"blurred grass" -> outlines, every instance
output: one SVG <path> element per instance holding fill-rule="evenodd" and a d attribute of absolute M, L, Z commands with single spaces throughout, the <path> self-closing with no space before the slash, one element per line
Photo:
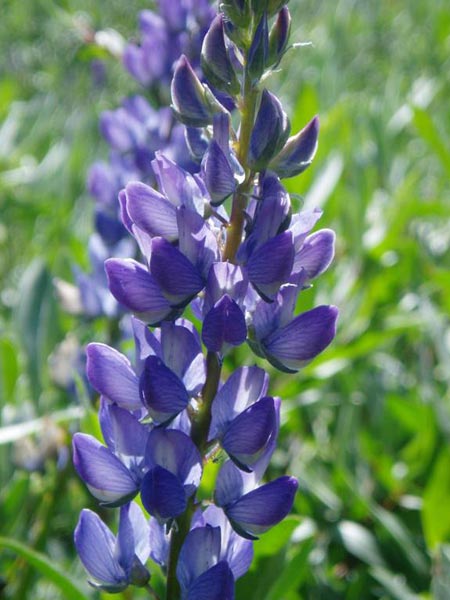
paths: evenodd
<path fill-rule="evenodd" d="M 391 2 L 290 0 L 293 22 L 292 41 L 311 41 L 313 46 L 290 50 L 283 71 L 269 82 L 283 97 L 296 132 L 317 112 L 321 120 L 320 146 L 312 168 L 286 184 L 305 206 L 321 206 L 325 213 L 319 225 L 335 228 L 339 242 L 333 267 L 299 301 L 299 311 L 321 302 L 339 305 L 339 334 L 332 347 L 296 377 L 272 373 L 272 391 L 283 397 L 282 441 L 272 468 L 274 475 L 288 470 L 301 480 L 293 518 L 273 530 L 256 548 L 256 560 L 249 574 L 239 582 L 237 598 L 257 600 L 449 598 L 450 408 L 450 276 L 450 104 L 450 15 L 446 1 Z M 90 61 L 100 55 L 83 41 L 89 28 L 116 28 L 125 38 L 136 32 L 136 15 L 143 2 L 5 1 L 0 24 L 0 423 L 3 427 L 66 408 L 73 400 L 51 380 L 47 355 L 72 330 L 82 342 L 102 335 L 104 324 L 80 323 L 62 312 L 55 299 L 51 280 L 56 276 L 71 279 L 71 263 L 87 264 L 85 244 L 91 230 L 92 207 L 83 187 L 88 163 L 107 152 L 98 135 L 97 116 L 136 87 L 113 59 L 100 52 L 106 64 L 106 79 L 100 88 L 93 80 Z M 58 425 L 44 468 L 30 473 L 23 469 L 24 459 L 42 451 L 42 440 L 0 445 L 0 534 L 21 541 L 50 557 L 82 582 L 85 576 L 74 556 L 71 538 L 79 509 L 94 504 L 74 475 L 69 461 L 60 469 L 69 435 Z M 2 577 L 9 582 L 0 598 L 57 598 L 58 592 L 10 552 L 0 558 Z M 89 415 L 83 424 L 84 432 L 96 425 Z M 234 360 L 251 361 L 246 348 Z"/>

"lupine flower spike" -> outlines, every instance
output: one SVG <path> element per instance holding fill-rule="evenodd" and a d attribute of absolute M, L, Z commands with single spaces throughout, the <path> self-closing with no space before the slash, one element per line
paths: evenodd
<path fill-rule="evenodd" d="M 280 100 L 263 86 L 271 69 L 277 68 L 288 46 L 290 16 L 285 1 L 227 0 L 213 19 L 207 3 L 159 1 L 160 15 L 145 10 L 141 19 L 143 43 L 127 48 L 123 63 L 144 86 L 166 81 L 167 66 L 174 64 L 170 86 L 173 111 L 185 126 L 184 150 L 191 149 L 191 169 L 164 145 L 149 151 L 143 120 L 153 122 L 153 110 L 141 99 L 128 100 L 119 111 L 102 116 L 102 132 L 116 152 L 133 158 L 135 177 L 127 181 L 118 173 L 122 186 L 115 209 L 120 214 L 123 239 L 130 233 L 142 256 L 106 255 L 105 269 L 110 291 L 123 310 L 131 312 L 135 351 L 134 359 L 103 343 L 90 343 L 87 348 L 87 378 L 101 397 L 99 417 L 104 443 L 80 432 L 73 439 L 75 468 L 101 506 L 121 508 L 117 536 L 91 511 L 83 511 L 75 535 L 76 547 L 93 585 L 114 593 L 132 585 L 145 586 L 154 599 L 148 557 L 167 573 L 166 600 L 233 600 L 236 581 L 250 568 L 255 541 L 291 511 L 298 488 L 297 479 L 285 474 L 267 478 L 268 467 L 277 444 L 282 400 L 270 394 L 268 373 L 259 366 L 240 366 L 228 373 L 227 355 L 246 342 L 253 353 L 283 372 L 295 373 L 326 349 L 334 338 L 338 313 L 335 306 L 322 305 L 297 314 L 297 300 L 333 261 L 335 236 L 330 229 L 313 230 L 322 213 L 318 210 L 296 212 L 280 179 L 299 174 L 311 164 L 317 148 L 318 120 L 316 116 L 298 133 L 290 137 L 290 123 Z M 169 31 L 182 31 L 200 17 L 212 22 L 203 39 L 201 56 L 188 55 L 184 44 L 171 44 Z M 204 489 L 199 495 L 204 467 L 212 458 L 221 462 L 212 496 L 204 501 Z M 105 170 L 98 168 L 92 186 L 104 195 L 107 188 L 94 181 L 109 181 Z M 180 55 L 174 63 L 175 47 Z"/>

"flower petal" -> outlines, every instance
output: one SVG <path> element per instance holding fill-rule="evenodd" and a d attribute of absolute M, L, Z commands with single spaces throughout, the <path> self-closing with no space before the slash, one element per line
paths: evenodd
<path fill-rule="evenodd" d="M 235 301 L 225 294 L 214 306 L 208 313 L 204 320 L 202 332 L 202 340 L 208 350 L 216 352 L 223 352 L 227 343 L 234 346 L 242 344 L 246 340 L 247 330 L 244 314 Z"/>
<path fill-rule="evenodd" d="M 229 565 L 225 561 L 221 561 L 200 575 L 194 582 L 190 588 L 187 596 L 187 600 L 234 600 L 235 596 L 234 591 L 234 577 Z"/>
<path fill-rule="evenodd" d="M 113 348 L 104 344 L 98 343 L 90 343 L 86 349 L 87 360 L 86 373 L 89 381 L 95 390 L 120 406 L 129 410 L 137 410 L 141 408 L 142 404 L 139 394 L 139 382 L 138 378 L 131 367 L 129 360 L 122 354 Z"/>
<path fill-rule="evenodd" d="M 319 306 L 298 316 L 287 325 L 269 335 L 263 342 L 264 347 L 267 357 L 279 368 L 284 368 L 290 371 L 296 371 L 309 362 L 329 345 L 335 336 L 338 311 L 335 306 Z"/>
<path fill-rule="evenodd" d="M 290 512 L 298 486 L 297 480 L 288 476 L 283 476 L 244 495 L 237 502 L 224 509 L 232 525 L 239 534 L 253 539 L 260 534 L 266 531 L 279 522 Z"/>
<path fill-rule="evenodd" d="M 185 409 L 189 401 L 189 396 L 181 380 L 156 356 L 150 356 L 146 359 L 144 369 L 141 374 L 139 384 L 142 401 L 147 408 L 152 419 L 159 423 L 164 423 L 172 418 Z"/>
<path fill-rule="evenodd" d="M 76 433 L 73 438 L 73 460 L 75 468 L 93 495 L 103 503 L 108 504 L 124 503 L 137 493 L 139 486 L 128 470 L 117 457 L 112 454 L 109 449 L 104 446 L 92 436 L 80 433 Z"/>
<path fill-rule="evenodd" d="M 335 233 L 329 229 L 322 229 L 307 237 L 300 251 L 296 254 L 294 262 L 294 271 L 298 272 L 301 268 L 305 270 L 309 279 L 315 278 L 326 270 L 334 257 L 334 253 Z"/>
<path fill-rule="evenodd" d="M 174 241 L 178 239 L 178 229 L 176 221 L 176 216 L 175 207 L 169 200 L 152 188 L 140 182 L 129 182 L 126 187 L 127 209 L 128 213 L 135 224 L 151 236 L 160 236 L 170 241 Z"/>
<path fill-rule="evenodd" d="M 150 269 L 152 276 L 172 306 L 179 306 L 194 297 L 204 286 L 203 280 L 194 266 L 185 255 L 163 238 L 154 238 L 152 244 L 152 251 L 150 261 Z"/>
<path fill-rule="evenodd" d="M 151 324 L 155 324 L 159 322 L 170 314 L 171 310 L 170 304 L 162 294 L 160 288 L 152 275 L 139 263 L 131 259 L 108 259 L 105 263 L 105 267 L 109 283 L 110 290 L 113 295 L 118 301 L 136 314 L 143 320 Z"/>
<path fill-rule="evenodd" d="M 258 248 L 251 256 L 247 264 L 248 275 L 250 280 L 265 300 L 273 300 L 282 284 L 287 282 L 292 270 L 294 258 L 294 252 L 293 237 L 291 232 L 286 231 L 270 239 Z"/>
<path fill-rule="evenodd" d="M 180 552 L 176 573 L 181 586 L 182 592 L 186 592 L 197 578 L 218 562 L 220 554 L 220 549 L 221 539 L 220 528 L 208 526 L 198 527 L 190 531 L 186 537 Z"/>
<path fill-rule="evenodd" d="M 185 491 L 183 486 L 179 479 L 171 472 L 159 466 L 156 466 L 147 472 L 142 481 L 141 490 L 141 497 L 142 503 L 147 512 L 159 520 L 159 522 L 164 522 L 180 515 L 186 510 L 187 502 Z"/>
<path fill-rule="evenodd" d="M 212 405 L 212 417 L 209 438 L 210 440 L 223 435 L 225 429 L 232 420 L 249 406 L 261 398 L 267 391 L 269 381 L 269 377 L 265 371 L 258 367 L 255 366 L 251 367 L 241 367 L 236 369 L 217 393 Z"/>
<path fill-rule="evenodd" d="M 108 584 L 114 586 L 118 585 L 118 590 L 123 589 L 128 585 L 124 569 L 121 567 L 114 554 L 115 544 L 115 538 L 109 529 L 95 513 L 87 509 L 83 509 L 76 527 L 74 535 L 75 546 L 79 555 L 80 559 L 88 573 L 100 583 Z"/>
<path fill-rule="evenodd" d="M 251 467 L 261 455 L 277 428 L 277 420 L 274 399 L 266 396 L 249 407 L 234 419 L 228 427 L 222 440 L 222 446 L 237 465 L 245 470 L 251 470 Z"/>

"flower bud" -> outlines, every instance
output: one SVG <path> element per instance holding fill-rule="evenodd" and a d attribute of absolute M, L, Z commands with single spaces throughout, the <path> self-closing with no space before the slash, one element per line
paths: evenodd
<path fill-rule="evenodd" d="M 203 41 L 201 56 L 201 63 L 203 72 L 212 85 L 222 91 L 235 95 L 239 93 L 240 86 L 226 47 L 225 41 L 224 30 L 223 15 L 219 14 L 213 21 Z"/>
<path fill-rule="evenodd" d="M 221 4 L 221 9 L 229 22 L 234 26 L 232 29 L 238 31 L 247 29 L 250 23 L 251 16 L 249 3 L 245 0 L 224 0 Z"/>
<path fill-rule="evenodd" d="M 267 16 L 264 12 L 258 25 L 252 42 L 249 51 L 248 56 L 247 71 L 253 83 L 257 82 L 263 74 L 267 66 L 269 49 L 269 41 Z"/>
<path fill-rule="evenodd" d="M 180 121 L 186 125 L 197 127 L 203 127 L 208 125 L 212 120 L 213 110 L 208 97 L 207 90 L 202 84 L 194 71 L 187 58 L 183 55 L 180 59 L 175 70 L 171 86 L 171 91 L 173 107 Z"/>
<path fill-rule="evenodd" d="M 256 171 L 260 171 L 265 169 L 272 158 L 279 152 L 286 142 L 290 132 L 290 125 L 289 120 L 278 98 L 266 90 L 263 90 L 262 97 L 251 136 L 248 161 L 250 167 Z"/>
<path fill-rule="evenodd" d="M 289 38 L 291 22 L 290 14 L 288 9 L 285 7 L 279 11 L 277 18 L 270 31 L 269 36 L 269 64 L 275 67 L 279 63 L 286 49 Z"/>
<path fill-rule="evenodd" d="M 301 173 L 311 164 L 317 149 L 317 143 L 319 127 L 319 118 L 316 116 L 297 134 L 289 139 L 282 150 L 279 153 L 270 163 L 268 168 L 277 173 L 280 178 L 287 178 L 292 177 Z"/>

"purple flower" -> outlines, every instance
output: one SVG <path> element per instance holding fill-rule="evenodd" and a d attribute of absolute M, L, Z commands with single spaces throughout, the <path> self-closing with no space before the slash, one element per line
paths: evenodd
<path fill-rule="evenodd" d="M 195 491 L 199 485 L 202 473 L 202 463 L 200 454 L 189 436 L 177 430 L 165 430 L 157 428 L 150 433 L 148 440 L 145 459 L 148 470 L 142 481 L 141 490 L 141 499 L 144 506 L 149 513 L 162 523 L 169 521 L 183 513 L 186 508 L 188 499 Z"/>
<path fill-rule="evenodd" d="M 194 515 L 192 528 L 209 525 L 214 528 L 219 527 L 221 540 L 220 547 L 219 561 L 226 561 L 231 569 L 235 580 L 244 575 L 250 567 L 253 557 L 253 543 L 237 534 L 230 525 L 230 523 L 222 509 L 214 505 L 209 505 L 203 512 L 199 511 Z"/>
<path fill-rule="evenodd" d="M 206 526 L 193 528 L 186 537 L 180 553 L 176 571 L 182 594 L 182 600 L 234 600 L 234 579 L 232 570 L 226 561 L 220 560 L 221 548 L 221 531 L 219 527 Z"/>
<path fill-rule="evenodd" d="M 131 503 L 121 507 L 118 536 L 114 536 L 110 530 L 96 514 L 86 509 L 82 510 L 74 535 L 75 545 L 80 558 L 90 577 L 89 583 L 94 587 L 113 593 L 123 591 L 129 584 L 144 586 L 148 582 L 150 575 L 144 565 L 150 555 L 149 530 L 146 519 L 137 504 Z"/>
<path fill-rule="evenodd" d="M 76 433 L 73 438 L 73 459 L 76 470 L 87 486 L 90 491 L 102 504 L 113 507 L 121 505 L 133 498 L 139 491 L 140 484 L 146 468 L 144 461 L 145 450 L 149 433 L 148 427 L 140 423 L 138 418 L 131 413 L 119 407 L 103 401 L 100 410 L 100 422 L 107 446 L 102 445 L 95 437 L 81 433 Z"/>
<path fill-rule="evenodd" d="M 284 147 L 274 159 L 270 163 L 268 168 L 276 172 L 282 178 L 292 177 L 301 173 L 311 164 L 317 150 L 317 143 L 319 127 L 319 120 L 317 116 L 298 133 L 287 141 Z"/>

